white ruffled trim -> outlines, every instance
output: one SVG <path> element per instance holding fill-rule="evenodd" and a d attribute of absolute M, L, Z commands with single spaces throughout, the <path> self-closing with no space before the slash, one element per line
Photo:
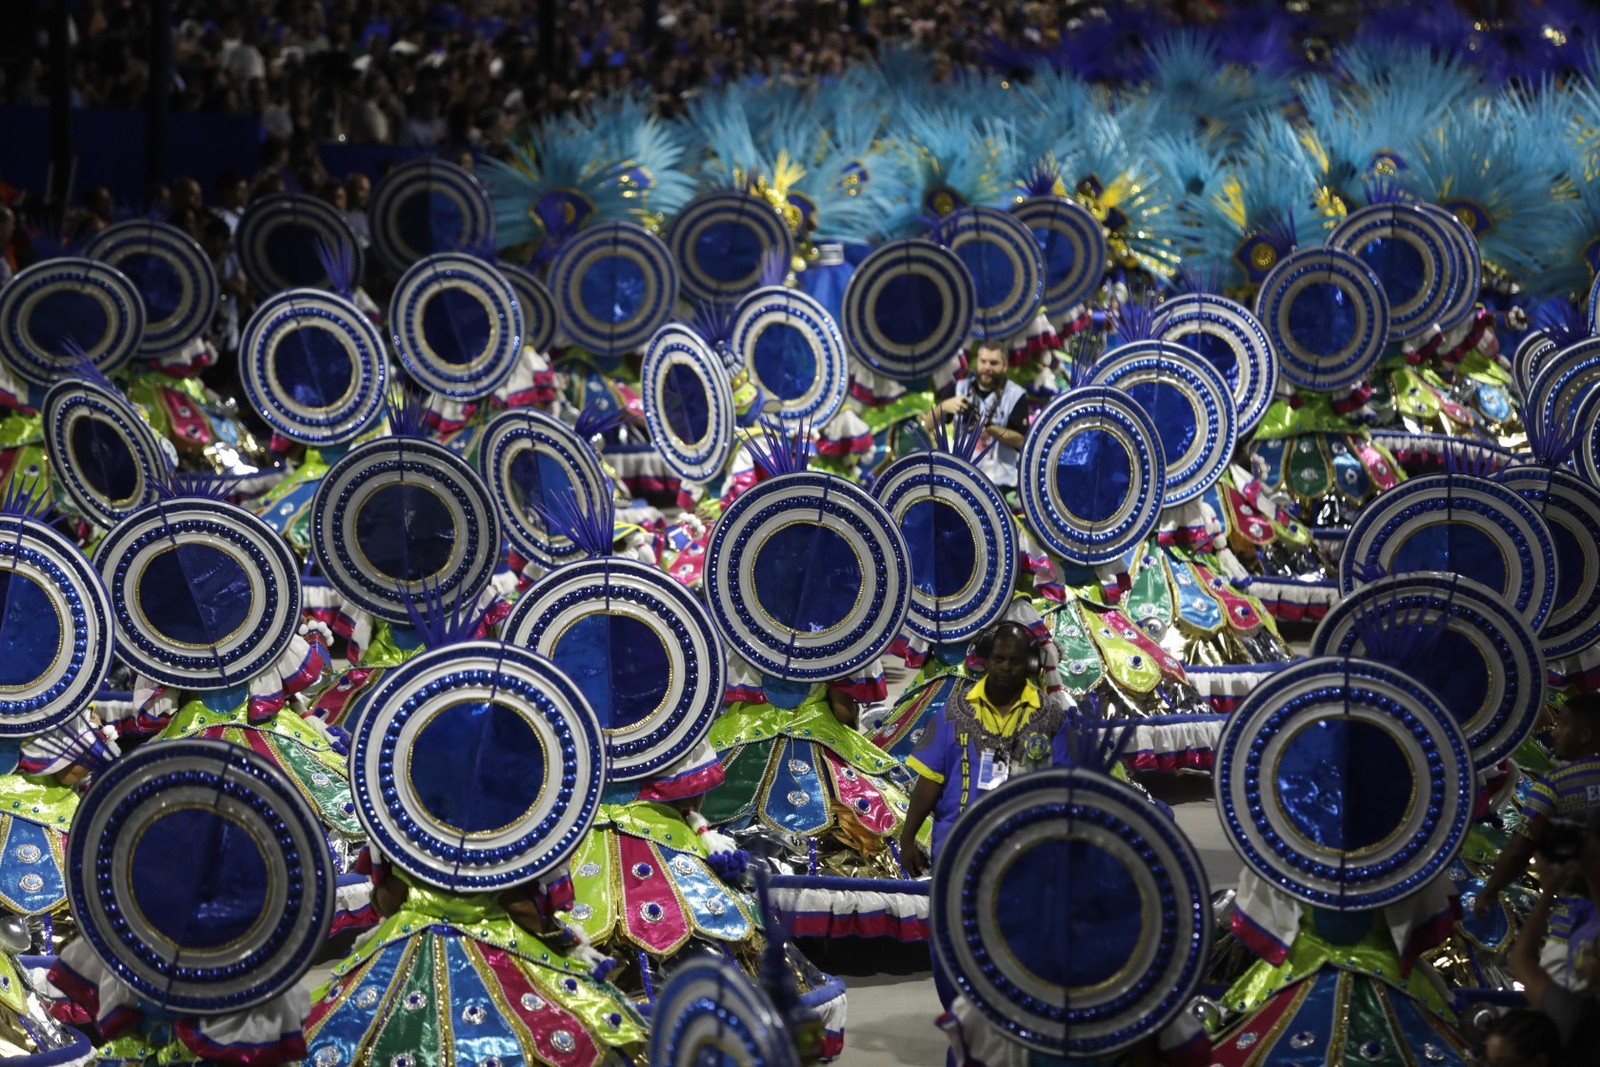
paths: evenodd
<path fill-rule="evenodd" d="M 925 923 L 929 920 L 930 898 L 925 892 L 892 893 L 866 889 L 794 888 L 785 886 L 772 889 L 774 906 L 784 915 L 829 915 L 837 917 L 868 917 L 883 915 L 895 923 L 916 922 Z M 926 883 L 907 883 L 920 886 Z"/>
<path fill-rule="evenodd" d="M 1189 681 L 1202 697 L 1213 699 L 1217 697 L 1230 697 L 1241 698 L 1280 670 L 1285 664 L 1277 664 L 1254 670 L 1223 668 L 1187 667 L 1185 673 Z"/>
<path fill-rule="evenodd" d="M 55 774 L 75 764 L 79 757 L 90 750 L 98 743 L 106 745 L 113 756 L 121 755 L 115 742 L 89 718 L 89 711 L 79 712 L 66 722 L 44 733 L 32 736 L 21 744 L 20 756 L 32 763 L 45 764 L 44 768 L 34 773 Z M 102 714 L 101 722 L 107 721 Z"/>
<path fill-rule="evenodd" d="M 1124 752 L 1125 757 L 1135 758 L 1150 753 L 1159 761 L 1160 757 L 1199 751 L 1215 751 L 1227 716 L 1218 715 L 1215 721 L 1148 724 L 1142 720 L 1119 720 L 1118 725 L 1132 725 L 1132 735 Z"/>

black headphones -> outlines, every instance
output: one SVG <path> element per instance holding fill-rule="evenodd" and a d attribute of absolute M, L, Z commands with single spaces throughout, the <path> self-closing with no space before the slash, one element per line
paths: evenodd
<path fill-rule="evenodd" d="M 1030 677 L 1036 676 L 1042 671 L 1042 657 L 1040 640 L 1032 630 L 1020 623 L 1010 620 L 1005 620 L 979 633 L 974 639 L 971 649 L 971 655 L 986 660 L 990 657 L 994 643 L 1002 633 L 1013 636 L 1017 636 L 1025 640 L 1029 648 L 1028 673 Z"/>

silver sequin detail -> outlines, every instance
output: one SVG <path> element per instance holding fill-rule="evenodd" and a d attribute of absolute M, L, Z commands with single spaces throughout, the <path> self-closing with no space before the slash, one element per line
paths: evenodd
<path fill-rule="evenodd" d="M 414 1067 L 415 1063 L 415 1059 L 411 1054 L 405 1053 L 400 1053 L 393 1057 L 390 1062 L 392 1067 Z"/>
<path fill-rule="evenodd" d="M 593 908 L 589 905 L 584 903 L 580 903 L 573 906 L 570 912 L 571 916 L 578 921 L 584 921 L 592 917 L 593 913 Z"/>
<path fill-rule="evenodd" d="M 24 844 L 17 847 L 13 854 L 18 861 L 25 864 L 37 863 L 42 858 L 42 852 L 38 846 L 30 844 Z"/>
<path fill-rule="evenodd" d="M 551 1044 L 559 1053 L 570 1053 L 576 1048 L 576 1042 L 572 1034 L 565 1030 L 556 1030 L 551 1035 Z"/>
<path fill-rule="evenodd" d="M 596 877 L 601 873 L 601 869 L 599 865 L 593 862 L 585 862 L 578 867 L 577 874 L 581 877 Z"/>
<path fill-rule="evenodd" d="M 40 891 L 44 888 L 44 880 L 40 875 L 30 873 L 19 878 L 19 886 L 25 892 L 32 893 Z"/>
<path fill-rule="evenodd" d="M 1258 1040 L 1258 1035 L 1254 1033 L 1246 1033 L 1240 1037 L 1236 1043 L 1236 1047 L 1240 1049 L 1247 1049 L 1253 1046 Z"/>
<path fill-rule="evenodd" d="M 480 1005 L 471 1005 L 463 1009 L 461 1016 L 463 1022 L 473 1025 L 481 1024 L 487 1017 L 487 1012 L 485 1008 Z"/>
<path fill-rule="evenodd" d="M 1294 1049 L 1299 1050 L 1311 1047 L 1316 1041 L 1316 1035 L 1308 1031 L 1303 1031 L 1295 1034 L 1289 1039 L 1290 1046 Z"/>
<path fill-rule="evenodd" d="M 497 1057 L 490 1056 L 479 1062 L 478 1067 L 501 1067 L 501 1060 Z"/>
<path fill-rule="evenodd" d="M 1444 1062 L 1447 1057 L 1445 1050 L 1441 1047 L 1432 1043 L 1428 1043 L 1423 1046 L 1422 1051 L 1423 1058 L 1429 1062 L 1434 1063 Z"/>
<path fill-rule="evenodd" d="M 634 876 L 640 879 L 645 879 L 650 877 L 654 874 L 654 869 L 650 864 L 643 862 L 639 862 L 634 865 L 632 869 Z"/>
<path fill-rule="evenodd" d="M 319 772 L 311 776 L 311 782 L 314 786 L 321 787 L 325 787 L 330 784 L 331 778 L 327 775 Z"/>
<path fill-rule="evenodd" d="M 1386 1048 L 1379 1042 L 1375 1040 L 1363 1043 L 1358 1050 L 1361 1058 L 1369 1062 L 1378 1062 L 1385 1058 Z"/>
<path fill-rule="evenodd" d="M 356 1006 L 362 1009 L 370 1009 L 377 1004 L 380 995 L 378 990 L 370 986 L 359 991 L 353 999 Z"/>
<path fill-rule="evenodd" d="M 540 1010 L 545 1006 L 545 1002 L 539 997 L 530 993 L 524 993 L 520 999 L 520 1003 L 523 1009 L 529 1011 L 536 1011 Z"/>
<path fill-rule="evenodd" d="M 655 902 L 646 902 L 640 906 L 639 912 L 642 919 L 650 924 L 658 923 L 664 919 L 665 915 L 664 910 L 661 905 Z"/>
<path fill-rule="evenodd" d="M 403 1003 L 403 1007 L 408 1011 L 414 1012 L 422 1009 L 426 1007 L 428 1003 L 427 995 L 419 991 L 413 991 L 405 996 Z"/>
<path fill-rule="evenodd" d="M 680 855 L 672 860 L 672 867 L 679 874 L 685 876 L 692 876 L 695 872 L 695 866 L 692 860 L 685 856 Z"/>
<path fill-rule="evenodd" d="M 722 916 L 726 911 L 726 906 L 720 899 L 712 898 L 706 902 L 706 910 L 715 916 Z"/>
<path fill-rule="evenodd" d="M 798 759 L 790 759 L 787 764 L 789 772 L 796 777 L 801 777 L 807 775 L 811 770 L 810 765 L 805 761 Z"/>
<path fill-rule="evenodd" d="M 340 1055 L 336 1048 L 325 1046 L 317 1051 L 313 1061 L 316 1067 L 335 1067 L 339 1063 Z"/>
<path fill-rule="evenodd" d="M 799 790 L 795 790 L 788 793 L 786 798 L 790 805 L 796 807 L 802 807 L 806 805 L 810 798 L 809 794 Z"/>

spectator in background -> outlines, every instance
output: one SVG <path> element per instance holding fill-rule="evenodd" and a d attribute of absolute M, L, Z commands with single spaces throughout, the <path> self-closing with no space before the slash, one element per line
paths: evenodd
<path fill-rule="evenodd" d="M 318 198 L 326 202 L 343 214 L 346 210 L 346 197 L 344 185 L 338 181 L 326 180 L 319 184 L 317 191 Z"/>
<path fill-rule="evenodd" d="M 219 174 L 216 180 L 217 205 L 213 213 L 223 220 L 228 227 L 230 236 L 235 233 L 244 210 L 248 202 L 249 188 L 243 177 L 236 170 L 228 169 Z"/>
<path fill-rule="evenodd" d="M 200 244 L 213 264 L 219 281 L 220 295 L 217 310 L 208 333 L 222 363 L 230 364 L 237 353 L 244 305 L 248 298 L 248 291 L 236 258 L 230 253 L 231 231 L 220 217 L 213 216 L 205 222 Z"/>
<path fill-rule="evenodd" d="M 4 287 L 15 275 L 18 265 L 14 246 L 15 226 L 15 214 L 10 207 L 0 204 L 0 288 Z"/>
<path fill-rule="evenodd" d="M 367 211 L 371 190 L 371 183 L 367 176 L 358 172 L 352 172 L 345 180 L 345 195 L 346 215 L 360 247 L 364 249 L 370 246 L 370 228 Z"/>
<path fill-rule="evenodd" d="M 198 181 L 189 177 L 178 177 L 171 185 L 171 200 L 174 213 L 181 209 L 188 209 L 198 214 L 204 211 L 203 192 Z"/>

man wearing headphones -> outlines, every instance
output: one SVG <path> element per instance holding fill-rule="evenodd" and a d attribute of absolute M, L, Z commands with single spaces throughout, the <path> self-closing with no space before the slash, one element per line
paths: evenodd
<path fill-rule="evenodd" d="M 1032 681 L 1042 670 L 1040 643 L 1032 631 L 1016 621 L 1004 621 L 974 641 L 973 654 L 988 661 L 984 676 L 962 693 L 955 694 L 927 727 L 908 765 L 918 776 L 899 838 L 900 863 L 909 876 L 918 877 L 925 872 L 957 818 L 984 793 L 1014 775 L 1051 765 L 1055 738 L 1065 724 L 1064 710 L 1046 708 L 1039 687 Z M 935 957 L 933 975 L 939 999 L 948 1013 L 957 993 Z M 917 833 L 930 813 L 934 819 L 929 860 L 922 858 Z"/>
<path fill-rule="evenodd" d="M 907 764 L 919 776 L 900 835 L 901 864 L 913 878 L 927 869 L 915 836 L 930 813 L 934 819 L 930 853 L 936 854 L 955 819 L 979 796 L 1014 775 L 1050 765 L 1054 739 L 1064 724 L 1064 713 L 1044 709 L 1040 690 L 1032 680 L 1041 670 L 1039 644 L 1034 634 L 1020 623 L 1007 620 L 974 641 L 974 654 L 987 659 L 986 674 L 963 693 L 955 695 L 925 729 L 917 750 Z"/>

